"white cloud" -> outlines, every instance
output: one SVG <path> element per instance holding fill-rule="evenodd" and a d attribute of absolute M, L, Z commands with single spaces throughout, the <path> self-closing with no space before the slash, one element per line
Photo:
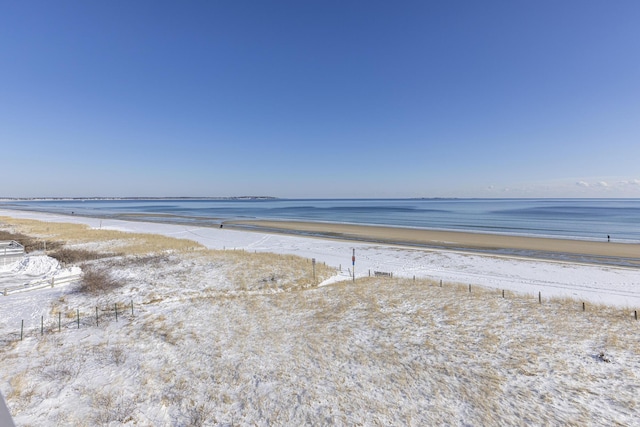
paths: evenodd
<path fill-rule="evenodd" d="M 640 197 L 640 179 L 632 177 L 598 176 L 581 176 L 577 177 L 539 181 L 525 181 L 513 183 L 500 183 L 486 184 L 478 188 L 477 192 L 468 194 L 469 197 L 474 197 L 480 194 L 487 196 L 510 197 L 621 197 L 625 198 Z"/>

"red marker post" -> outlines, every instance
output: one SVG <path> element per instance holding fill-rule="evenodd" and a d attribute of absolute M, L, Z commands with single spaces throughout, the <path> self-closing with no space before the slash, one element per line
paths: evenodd
<path fill-rule="evenodd" d="M 353 280 L 355 283 L 355 249 L 353 249 L 352 262 Z"/>

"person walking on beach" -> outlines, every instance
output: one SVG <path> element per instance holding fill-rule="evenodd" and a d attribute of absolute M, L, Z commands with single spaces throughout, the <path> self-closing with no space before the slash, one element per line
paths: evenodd
<path fill-rule="evenodd" d="M 607 235 L 607 239 L 609 243 L 610 241 L 610 235 Z"/>

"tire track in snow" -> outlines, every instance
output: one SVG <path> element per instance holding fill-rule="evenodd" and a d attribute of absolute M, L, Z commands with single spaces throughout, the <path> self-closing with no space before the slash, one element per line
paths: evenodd
<path fill-rule="evenodd" d="M 247 245 L 246 247 L 249 248 L 254 248 L 257 246 L 259 246 L 271 239 L 272 236 L 270 235 L 264 235 L 263 237 L 254 242 Z"/>

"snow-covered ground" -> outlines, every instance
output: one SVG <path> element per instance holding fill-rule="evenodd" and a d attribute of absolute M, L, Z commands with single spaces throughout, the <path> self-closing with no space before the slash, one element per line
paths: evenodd
<path fill-rule="evenodd" d="M 54 259 L 45 255 L 26 255 L 23 258 L 7 264 L 0 267 L 0 292 L 13 293 L 15 292 L 28 291 L 36 287 L 48 284 L 58 286 L 69 284 L 70 280 L 76 278 L 81 274 L 80 268 L 76 266 L 64 268 Z"/>
<path fill-rule="evenodd" d="M 109 258 L 91 262 L 124 284 L 110 294 L 90 296 L 74 292 L 73 285 L 0 296 L 1 390 L 18 425 L 142 425 L 147 426 L 242 425 L 638 425 L 640 399 L 640 324 L 632 316 L 640 297 L 638 270 L 394 247 L 219 229 L 92 219 L 8 211 L 1 215 L 50 221 L 86 223 L 92 227 L 161 234 L 195 240 L 208 247 L 227 251 Z M 293 273 L 276 259 L 265 258 L 246 271 L 251 251 L 301 255 L 343 270 L 317 286 L 298 287 Z M 61 268 L 52 259 L 37 256 L 0 273 L 5 284 L 25 273 L 45 277 Z M 365 279 L 370 270 L 388 272 L 407 280 Z M 352 249 L 356 248 L 356 284 L 349 280 Z M 553 296 L 573 296 L 576 300 L 547 300 Z M 501 298 L 500 289 L 517 291 Z M 114 304 L 119 304 L 120 316 L 116 323 Z M 594 306 L 593 302 L 609 302 L 615 306 Z M 20 340 L 20 322 L 24 321 L 24 339 Z M 538 304 L 537 293 L 542 292 L 543 304 Z M 589 303 L 582 312 L 581 301 Z"/>
<path fill-rule="evenodd" d="M 211 249 L 240 249 L 251 251 L 291 254 L 314 259 L 340 269 L 342 273 L 331 281 L 349 279 L 352 269 L 352 249 L 356 250 L 355 277 L 364 277 L 376 271 L 393 273 L 394 277 L 422 278 L 477 285 L 536 295 L 541 292 L 543 297 L 568 297 L 587 302 L 640 308 L 640 273 L 639 269 L 537 260 L 524 258 L 479 255 L 449 251 L 394 247 L 360 243 L 224 229 L 89 218 L 29 212 L 0 210 L 0 215 L 49 221 L 80 223 L 96 228 L 106 228 L 132 232 L 152 233 L 194 240 Z"/>

